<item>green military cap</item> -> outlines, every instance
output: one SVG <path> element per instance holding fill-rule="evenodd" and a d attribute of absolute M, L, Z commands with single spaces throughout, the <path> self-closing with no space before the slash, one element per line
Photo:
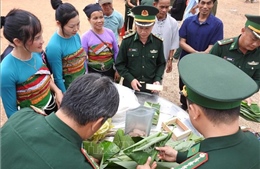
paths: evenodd
<path fill-rule="evenodd" d="M 136 25 L 143 26 L 149 26 L 153 25 L 154 21 L 155 23 L 155 18 L 157 14 L 159 11 L 158 9 L 152 6 L 140 5 L 135 7 L 131 10 L 134 15 L 135 23 Z"/>
<path fill-rule="evenodd" d="M 256 37 L 260 39 L 260 16 L 252 15 L 250 15 L 246 14 L 245 17 L 246 15 L 247 20 L 245 24 L 245 26 L 252 30 Z"/>
<path fill-rule="evenodd" d="M 181 93 L 194 103 L 207 108 L 216 109 L 229 109 L 234 108 L 239 106 L 242 100 L 250 96 L 258 91 L 258 86 L 255 81 L 241 70 L 231 63 L 221 58 L 211 54 L 206 54 L 196 53 L 187 55 L 180 60 L 178 68 L 180 76 L 185 86 Z"/>

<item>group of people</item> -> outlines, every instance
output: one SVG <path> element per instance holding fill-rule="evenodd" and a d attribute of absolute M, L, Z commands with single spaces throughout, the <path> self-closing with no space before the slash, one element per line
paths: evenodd
<path fill-rule="evenodd" d="M 180 88 L 182 108 L 188 110 L 191 122 L 196 129 L 204 136 L 205 140 L 195 145 L 186 152 L 180 152 L 168 147 L 157 147 L 159 159 L 180 163 L 184 165 L 196 164 L 191 157 L 201 157 L 200 168 L 258 168 L 260 159 L 257 150 L 260 144 L 251 132 L 243 132 L 239 127 L 239 108 L 241 100 L 246 99 L 259 90 L 260 82 L 260 16 L 246 15 L 247 20 L 241 34 L 235 38 L 223 39 L 223 24 L 221 20 L 211 14 L 215 0 L 199 0 L 197 6 L 199 13 L 184 20 L 183 24 L 178 29 L 178 22 L 169 14 L 170 0 L 154 0 L 153 5 L 138 5 L 130 10 L 134 16 L 135 32 L 124 37 L 120 46 L 118 40 L 118 34 L 123 24 L 120 20 L 120 15 L 113 9 L 112 0 L 101 0 L 96 4 L 89 4 L 83 10 L 92 28 L 81 36 L 78 33 L 80 23 L 78 11 L 71 3 L 64 3 L 60 0 L 51 0 L 52 7 L 55 11 L 55 17 L 58 29 L 52 36 L 45 49 L 42 48 L 44 42 L 42 37 L 43 31 L 40 20 L 33 13 L 20 9 L 13 9 L 5 17 L 1 17 L 1 25 L 5 38 L 11 43 L 1 63 L 1 96 L 6 113 L 9 119 L 1 129 L 1 168 L 65 168 L 98 168 L 96 162 L 82 147 L 82 141 L 91 137 L 102 125 L 105 121 L 116 113 L 119 103 L 119 95 L 113 81 L 118 81 L 120 77 L 124 78 L 123 85 L 137 91 L 156 93 L 159 91 L 146 89 L 146 84 L 162 84 L 164 72 L 171 72 L 174 51 L 180 46 L 182 50 L 179 58 L 178 69 L 180 77 Z M 137 166 L 137 169 L 156 168 L 156 163 L 148 159 L 146 164 Z M 241 156 L 237 151 L 242 151 L 246 156 Z M 251 164 L 245 163 L 250 159 Z M 64 149 L 68 153 L 61 153 Z"/>

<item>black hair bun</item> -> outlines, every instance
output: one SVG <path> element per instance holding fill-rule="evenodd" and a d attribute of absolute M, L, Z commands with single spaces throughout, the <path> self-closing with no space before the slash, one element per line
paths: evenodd
<path fill-rule="evenodd" d="M 5 22 L 5 16 L 1 16 L 1 27 L 0 28 L 2 28 L 4 26 Z"/>
<path fill-rule="evenodd" d="M 51 0 L 51 4 L 53 9 L 56 10 L 59 6 L 60 5 L 64 3 L 60 0 Z"/>

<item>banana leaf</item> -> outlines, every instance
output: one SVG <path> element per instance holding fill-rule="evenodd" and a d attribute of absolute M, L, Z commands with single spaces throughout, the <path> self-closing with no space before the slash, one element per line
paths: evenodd
<path fill-rule="evenodd" d="M 103 149 L 103 156 L 102 160 L 105 161 L 110 158 L 114 156 L 116 154 L 120 152 L 120 148 L 114 143 L 109 141 L 103 141 L 101 145 L 102 145 Z"/>
<path fill-rule="evenodd" d="M 254 103 L 250 105 L 251 110 L 256 114 L 259 114 L 260 116 L 260 107 L 256 104 Z"/>
<path fill-rule="evenodd" d="M 87 151 L 89 155 L 99 160 L 100 162 L 103 156 L 103 149 L 101 145 L 102 144 L 100 144 L 93 142 L 87 141 L 83 141 L 83 148 Z"/>
<path fill-rule="evenodd" d="M 193 141 L 182 141 L 184 140 L 177 141 L 173 141 L 172 139 L 170 140 L 166 143 L 166 145 L 171 147 L 176 150 L 180 152 L 183 152 L 189 150 L 191 146 L 195 144 L 195 142 Z"/>
<path fill-rule="evenodd" d="M 153 125 L 157 125 L 159 119 L 160 111 L 160 105 L 161 104 L 157 103 L 146 102 L 148 101 L 144 102 L 144 106 L 147 107 L 155 109 L 155 111 L 152 122 Z"/>
<path fill-rule="evenodd" d="M 240 116 L 245 119 L 250 121 L 259 122 L 260 122 L 260 108 L 256 103 L 252 103 L 250 106 L 245 102 L 241 102 L 240 112 Z"/>
<path fill-rule="evenodd" d="M 132 138 L 128 135 L 125 135 L 123 130 L 122 129 L 118 129 L 114 137 L 113 141 L 120 149 L 124 149 L 134 144 L 135 144 L 135 143 Z"/>
<path fill-rule="evenodd" d="M 164 134 L 160 133 L 162 132 L 157 132 L 159 133 L 156 133 L 147 137 L 122 151 L 134 161 L 138 164 L 142 165 L 146 162 L 148 157 L 150 156 L 152 159 L 152 161 L 154 161 L 159 151 L 155 150 L 155 147 L 159 147 L 164 146 L 167 141 L 171 138 L 172 133 Z"/>
<path fill-rule="evenodd" d="M 105 166 L 105 169 L 135 169 L 138 164 L 136 162 L 132 161 L 123 161 L 119 162 L 112 162 Z M 173 168 L 178 166 L 179 165 L 178 163 L 170 162 L 157 162 L 157 168 L 160 169 L 169 169 L 173 167 Z"/>
<path fill-rule="evenodd" d="M 195 133 L 191 133 L 188 137 L 187 140 L 191 141 L 195 141 L 193 142 L 197 143 L 203 140 L 204 138 L 204 137 L 196 135 Z"/>

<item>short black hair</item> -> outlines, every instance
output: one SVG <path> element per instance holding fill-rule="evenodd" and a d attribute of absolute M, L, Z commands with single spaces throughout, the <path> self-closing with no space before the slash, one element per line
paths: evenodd
<path fill-rule="evenodd" d="M 4 30 L 3 33 L 5 38 L 11 43 L 13 43 L 13 40 L 16 38 L 23 42 L 24 47 L 26 43 L 26 42 L 30 40 L 34 40 L 35 36 L 42 31 L 42 27 L 39 19 L 33 14 L 27 11 L 20 9 L 12 9 L 6 16 L 4 19 L 4 22 L 1 22 L 2 26 L 4 26 Z"/>
<path fill-rule="evenodd" d="M 197 104 L 195 104 L 201 108 L 205 115 L 209 120 L 215 124 L 218 124 L 223 123 L 228 124 L 232 122 L 236 119 L 239 118 L 240 110 L 240 106 L 230 109 L 223 109 L 223 110 L 207 108 Z M 193 104 L 194 104 L 193 102 L 188 99 L 187 98 L 188 105 Z"/>
<path fill-rule="evenodd" d="M 90 122 L 95 121 L 102 117 L 104 118 L 103 122 L 112 117 L 117 111 L 119 104 L 119 94 L 117 89 L 115 85 L 111 80 L 111 79 L 105 76 L 100 76 L 102 75 L 94 73 L 90 73 L 85 75 L 80 76 L 73 81 L 70 85 L 67 90 L 64 94 L 61 104 L 61 108 L 66 115 L 72 118 L 80 125 L 84 125 Z"/>
<path fill-rule="evenodd" d="M 68 3 L 62 3 L 62 1 L 60 0 L 51 0 L 51 2 L 52 8 L 56 10 L 55 13 L 55 19 L 60 22 L 63 34 L 64 34 L 64 27 L 69 21 L 71 19 L 75 17 L 79 14 L 75 7 L 72 4 Z"/>
<path fill-rule="evenodd" d="M 213 1 L 214 4 L 216 0 L 210 0 Z M 197 1 L 200 2 L 202 0 Z"/>

